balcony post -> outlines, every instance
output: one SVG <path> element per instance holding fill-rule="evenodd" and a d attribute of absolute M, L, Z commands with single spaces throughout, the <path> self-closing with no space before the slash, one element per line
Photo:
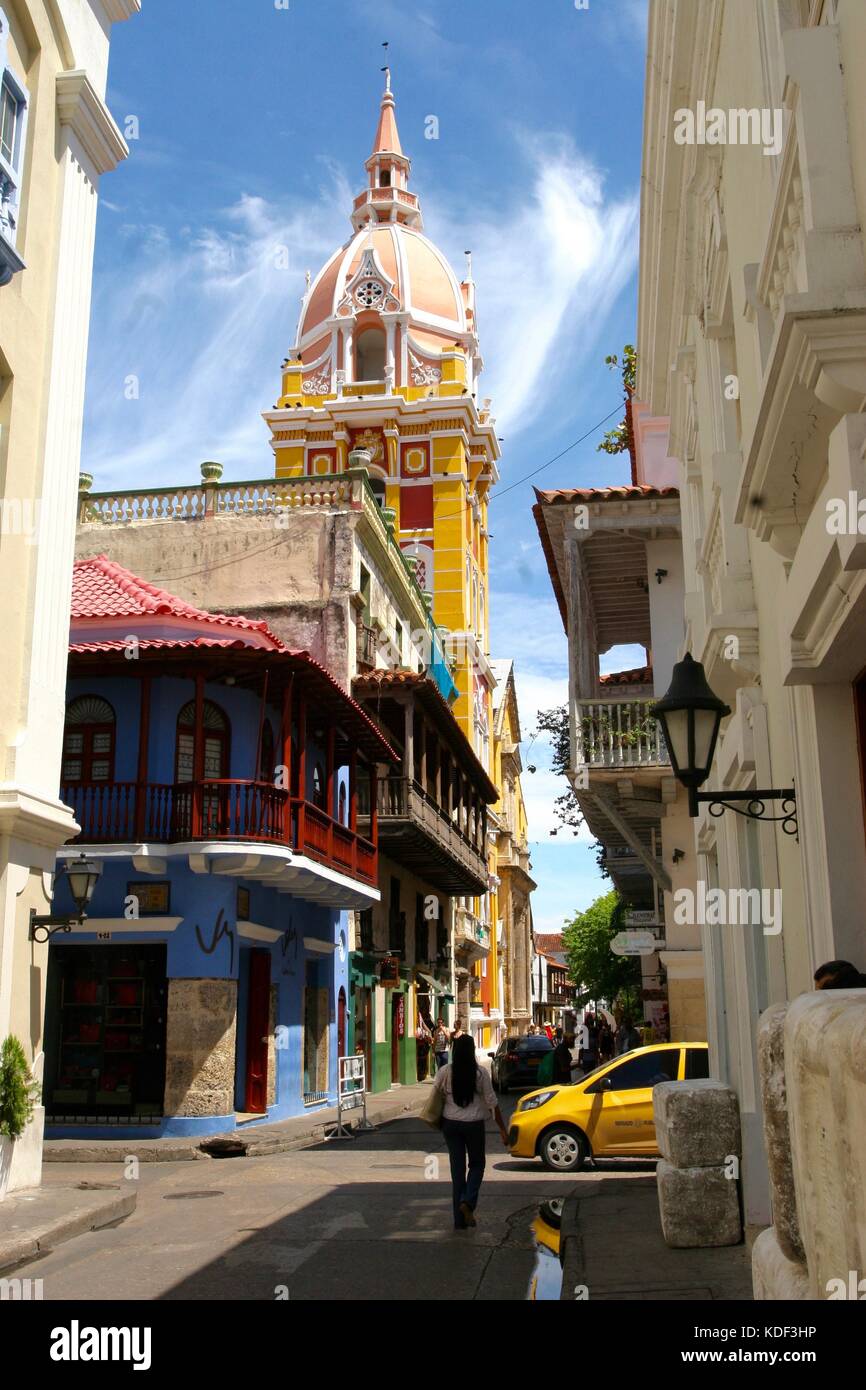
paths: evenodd
<path fill-rule="evenodd" d="M 200 838 L 202 833 L 203 813 L 204 740 L 203 713 L 205 678 L 203 673 L 197 672 L 195 678 L 194 747 L 193 752 L 193 788 L 191 822 L 191 833 L 193 838 Z"/>
<path fill-rule="evenodd" d="M 414 703 L 410 697 L 404 705 L 404 743 L 403 776 L 410 784 L 414 779 Z"/>
<path fill-rule="evenodd" d="M 281 764 L 286 769 L 287 787 L 287 795 L 285 805 L 288 809 L 288 818 L 283 830 L 285 841 L 289 843 L 291 828 L 292 767 L 292 703 L 294 672 L 290 674 L 283 693 L 282 718 Z"/>
<path fill-rule="evenodd" d="M 420 774 L 420 782 L 425 795 L 427 794 L 427 730 L 426 722 L 422 716 L 420 723 L 421 749 Z"/>
<path fill-rule="evenodd" d="M 357 747 L 353 744 L 350 752 L 349 771 L 349 826 L 353 834 L 357 834 L 358 787 L 357 782 L 358 770 Z"/>
<path fill-rule="evenodd" d="M 378 841 L 378 798 L 377 775 L 377 766 L 375 762 L 371 762 L 369 775 L 370 785 L 370 841 L 376 849 Z"/>
<path fill-rule="evenodd" d="M 334 794 L 335 772 L 335 751 L 336 729 L 332 723 L 328 728 L 326 742 L 326 801 L 328 817 L 335 819 L 335 798 Z"/>
<path fill-rule="evenodd" d="M 297 787 L 298 803 L 298 822 L 297 835 L 298 841 L 297 848 L 303 853 L 305 834 L 306 774 L 306 745 L 307 741 L 306 712 L 306 696 L 302 688 L 299 700 L 298 711 L 298 783 Z"/>
<path fill-rule="evenodd" d="M 140 679 L 140 707 L 137 770 L 137 781 L 135 803 L 135 836 L 137 841 L 144 842 L 146 834 L 146 816 L 148 765 L 148 755 L 151 691 L 151 675 L 147 674 Z"/>

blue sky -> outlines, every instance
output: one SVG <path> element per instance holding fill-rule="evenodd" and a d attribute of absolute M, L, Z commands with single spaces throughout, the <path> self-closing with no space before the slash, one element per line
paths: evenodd
<path fill-rule="evenodd" d="M 108 102 L 122 129 L 139 128 L 128 162 L 103 180 L 99 207 L 83 466 L 95 474 L 95 489 L 197 481 L 202 459 L 219 458 L 230 478 L 267 477 L 274 467 L 261 412 L 277 399 L 280 363 L 294 340 L 305 269 L 314 272 L 348 235 L 351 197 L 362 188 L 382 87 L 383 40 L 388 42 L 402 143 L 412 160 L 412 187 L 421 197 L 426 230 L 462 273 L 465 249 L 472 249 L 485 373 L 478 396 L 491 395 L 503 444 L 501 494 L 491 505 L 492 656 L 515 658 L 523 731 L 533 730 L 536 711 L 566 700 L 566 646 L 531 513 L 532 488 L 607 484 L 627 480 L 627 465 L 596 451 L 597 433 L 532 480 L 510 487 L 578 438 L 619 403 L 620 387 L 603 358 L 635 338 L 637 240 L 646 0 L 591 0 L 585 10 L 566 0 L 294 0 L 144 0 L 142 15 L 113 28 Z M 588 837 L 551 832 L 557 783 L 549 770 L 549 749 L 539 739 L 528 758 L 538 771 L 525 777 L 537 894 L 533 897 L 536 926 L 552 930 L 604 890 Z M 626 650 L 608 655 L 606 670 L 643 658 Z M 439 139 L 425 139 L 425 121 L 438 117 Z M 135 376 L 139 396 L 128 400 L 127 380 Z"/>

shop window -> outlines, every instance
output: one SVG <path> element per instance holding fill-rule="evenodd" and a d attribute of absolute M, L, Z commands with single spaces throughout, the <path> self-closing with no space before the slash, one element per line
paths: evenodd
<path fill-rule="evenodd" d="M 165 1078 L 166 996 L 166 946 L 64 946 L 50 945 L 46 1010 L 45 1079 L 44 1093 L 47 1115 L 56 1123 L 101 1117 L 109 1123 L 119 1121 L 154 1122 L 162 1115 Z"/>
<path fill-rule="evenodd" d="M 114 710 L 106 700 L 94 695 L 86 695 L 73 700 L 67 708 L 64 734 L 62 780 L 64 784 L 76 784 L 96 782 L 109 782 L 113 780 L 116 733 L 116 719 Z"/>

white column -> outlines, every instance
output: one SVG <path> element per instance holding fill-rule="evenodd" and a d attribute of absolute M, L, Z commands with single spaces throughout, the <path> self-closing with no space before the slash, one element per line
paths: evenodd
<path fill-rule="evenodd" d="M 83 71 L 59 73 L 57 81 L 57 107 L 61 125 L 60 186 L 60 223 L 41 492 L 42 500 L 36 566 L 27 720 L 16 762 L 16 782 L 56 802 L 63 730 L 72 570 L 77 514 L 77 490 L 80 462 L 98 182 L 100 174 L 114 167 L 129 152 L 119 130 Z"/>

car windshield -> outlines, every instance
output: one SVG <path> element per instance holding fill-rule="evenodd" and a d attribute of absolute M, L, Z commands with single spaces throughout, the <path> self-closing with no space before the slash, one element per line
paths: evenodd
<path fill-rule="evenodd" d="M 547 1051 L 554 1045 L 544 1036 L 531 1036 L 521 1039 L 518 1045 L 521 1050 L 528 1051 Z"/>

